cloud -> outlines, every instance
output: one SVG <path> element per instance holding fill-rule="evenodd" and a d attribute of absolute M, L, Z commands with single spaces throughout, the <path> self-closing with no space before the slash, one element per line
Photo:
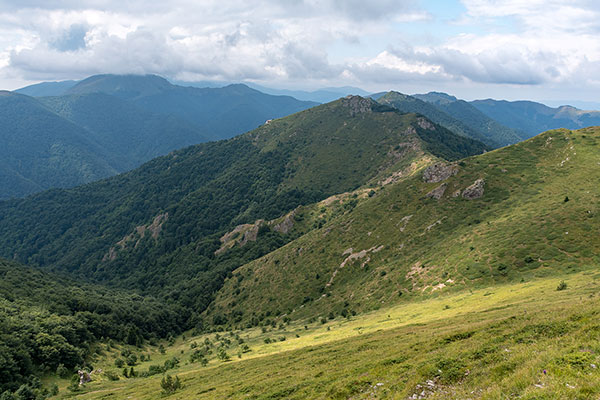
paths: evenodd
<path fill-rule="evenodd" d="M 25 0 L 14 2 L 0 0 L 0 80 L 8 76 L 26 80 L 81 78 L 97 73 L 154 73 L 170 77 L 237 81 L 250 80 L 265 84 L 310 86 L 348 84 L 379 87 L 420 82 L 442 87 L 446 84 L 541 86 L 546 85 L 575 85 L 583 81 L 596 85 L 600 81 L 596 67 L 600 61 L 600 6 L 589 0 L 558 1 L 552 0 L 460 0 L 466 12 L 460 17 L 460 23 L 447 30 L 449 22 L 433 16 L 436 10 L 426 8 L 427 3 L 417 0 L 245 0 L 216 1 L 166 0 L 161 2 L 101 0 Z"/>

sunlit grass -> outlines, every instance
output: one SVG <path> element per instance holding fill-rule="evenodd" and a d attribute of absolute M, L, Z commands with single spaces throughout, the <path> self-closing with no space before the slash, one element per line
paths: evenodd
<path fill-rule="evenodd" d="M 137 372 L 176 355 L 181 361 L 180 367 L 167 372 L 180 377 L 185 387 L 168 398 L 254 398 L 369 398 L 404 398 L 427 391 L 427 398 L 478 398 L 501 399 L 512 395 L 524 398 L 594 398 L 585 395 L 600 394 L 600 373 L 590 365 L 599 365 L 600 325 L 596 318 L 600 310 L 596 295 L 600 286 L 600 275 L 594 271 L 466 292 L 380 310 L 354 317 L 310 324 L 300 321 L 263 333 L 259 328 L 236 332 L 252 350 L 238 358 L 235 344 L 228 349 L 232 361 L 223 362 L 212 357 L 208 365 L 186 364 L 193 342 L 201 343 L 206 338 L 215 341 L 215 333 L 194 337 L 178 338 L 172 346 L 166 346 L 166 354 L 160 355 L 155 348 L 150 349 L 152 361 L 135 366 Z M 162 374 L 147 378 L 122 379 L 116 382 L 101 380 L 87 384 L 81 399 L 121 398 L 150 399 L 160 397 L 160 381 Z M 110 370 L 114 357 L 106 356 L 96 364 Z M 266 344 L 263 339 L 285 337 L 285 341 Z M 567 290 L 555 290 L 563 278 L 567 286 Z M 63 391 L 59 396 L 72 396 L 69 392 Z M 225 331 L 220 336 L 231 337 Z M 434 385 L 427 388 L 428 379 Z"/>

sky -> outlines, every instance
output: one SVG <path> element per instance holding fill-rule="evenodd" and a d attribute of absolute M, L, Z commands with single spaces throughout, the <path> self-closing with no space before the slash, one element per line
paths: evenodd
<path fill-rule="evenodd" d="M 0 88 L 11 90 L 36 82 L 84 78 L 99 73 L 157 74 L 177 81 L 204 81 L 251 82 L 269 87 L 311 90 L 323 87 L 356 86 L 372 92 L 394 90 L 406 93 L 444 91 L 465 99 L 494 98 L 560 101 L 600 102 L 600 2 L 593 0 L 201 0 L 166 0 L 152 2 L 142 0 L 0 0 Z"/>

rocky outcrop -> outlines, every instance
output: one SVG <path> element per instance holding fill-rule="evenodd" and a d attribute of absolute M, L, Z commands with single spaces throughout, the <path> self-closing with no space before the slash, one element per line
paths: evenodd
<path fill-rule="evenodd" d="M 287 234 L 292 228 L 294 224 L 295 210 L 290 213 L 286 215 L 282 222 L 273 225 L 273 230 L 276 230 L 275 231 L 283 234 Z"/>
<path fill-rule="evenodd" d="M 445 192 L 448 185 L 447 183 L 444 183 L 427 193 L 426 196 L 438 200 L 442 197 Z"/>
<path fill-rule="evenodd" d="M 380 251 L 384 248 L 384 244 L 379 246 L 374 246 L 374 247 L 356 252 L 353 251 L 353 248 L 349 248 L 345 250 L 342 254 L 342 256 L 347 256 L 340 265 L 333 273 L 329 281 L 326 285 L 326 287 L 331 286 L 339 270 L 345 267 L 349 263 L 355 260 L 365 259 L 364 260 L 359 267 L 364 268 L 367 263 L 371 260 L 369 253 L 376 253 Z"/>
<path fill-rule="evenodd" d="M 265 221 L 261 219 L 256 221 L 254 224 L 242 224 L 235 227 L 232 231 L 225 234 L 220 238 L 222 245 L 215 253 L 217 255 L 237 245 L 242 246 L 249 242 L 257 240 L 258 234 L 260 227 L 264 225 Z"/>
<path fill-rule="evenodd" d="M 359 96 L 349 95 L 341 100 L 343 106 L 350 109 L 350 114 L 353 116 L 357 114 L 363 113 L 367 113 L 372 112 L 372 108 L 373 102 L 371 99 L 365 98 Z"/>
<path fill-rule="evenodd" d="M 130 243 L 134 243 L 134 248 L 138 248 L 137 247 L 148 232 L 153 239 L 157 239 L 165 222 L 169 219 L 169 213 L 164 213 L 156 216 L 150 224 L 146 225 L 137 226 L 133 232 L 126 236 L 109 249 L 109 250 L 103 257 L 102 261 L 114 261 L 118 255 L 118 249 L 125 249 Z"/>
<path fill-rule="evenodd" d="M 423 173 L 423 180 L 428 183 L 435 183 L 443 181 L 454 175 L 456 175 L 458 171 L 458 167 L 455 165 L 449 165 L 442 163 L 436 163 L 426 168 Z"/>
<path fill-rule="evenodd" d="M 484 179 L 477 179 L 474 183 L 465 189 L 464 189 L 462 193 L 462 197 L 470 200 L 479 198 L 483 196 L 485 183 Z"/>
<path fill-rule="evenodd" d="M 429 130 L 435 130 L 435 126 L 428 120 L 424 118 L 419 118 L 417 119 L 417 123 L 422 129 Z"/>
<path fill-rule="evenodd" d="M 91 381 L 92 380 L 90 374 L 87 372 L 83 370 L 78 370 L 79 380 L 79 385 L 81 386 Z"/>

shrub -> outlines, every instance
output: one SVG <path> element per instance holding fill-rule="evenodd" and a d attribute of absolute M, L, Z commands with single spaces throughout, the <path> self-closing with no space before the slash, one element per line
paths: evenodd
<path fill-rule="evenodd" d="M 120 379 L 118 375 L 115 372 L 111 371 L 107 371 L 104 373 L 107 378 L 111 381 L 117 381 Z"/>
<path fill-rule="evenodd" d="M 70 374 L 69 370 L 61 363 L 62 364 L 59 364 L 56 370 L 56 374 L 62 378 L 67 378 Z"/>
<path fill-rule="evenodd" d="M 220 347 L 217 351 L 217 357 L 222 361 L 229 361 L 230 359 L 229 355 L 228 355 L 223 347 Z"/>
<path fill-rule="evenodd" d="M 558 291 L 566 290 L 568 286 L 566 282 L 563 279 L 559 284 L 556 289 Z"/>
<path fill-rule="evenodd" d="M 131 354 L 127 357 L 126 361 L 127 365 L 132 366 L 136 365 L 137 361 L 137 357 L 135 354 Z"/>
<path fill-rule="evenodd" d="M 163 389 L 163 393 L 167 394 L 171 394 L 181 388 L 181 384 L 179 378 L 176 376 L 174 380 L 170 375 L 167 375 L 161 379 L 161 388 Z"/>

